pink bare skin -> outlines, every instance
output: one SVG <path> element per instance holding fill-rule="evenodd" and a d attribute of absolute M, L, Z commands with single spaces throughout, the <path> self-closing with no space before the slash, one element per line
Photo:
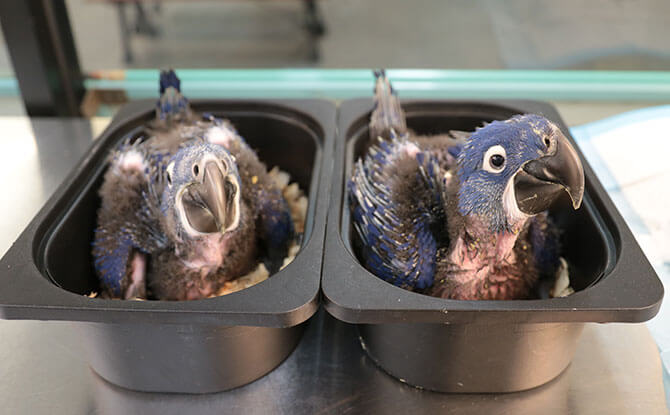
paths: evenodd
<path fill-rule="evenodd" d="M 134 252 L 130 265 L 131 268 L 129 276 L 130 276 L 128 287 L 124 292 L 124 299 L 142 298 L 146 298 L 145 278 L 146 276 L 146 259 L 145 255 L 139 252 Z"/>
<path fill-rule="evenodd" d="M 445 250 L 444 259 L 437 263 L 435 284 L 430 290 L 431 295 L 451 299 L 502 300 L 512 298 L 527 298 L 537 279 L 537 272 L 533 269 L 532 249 L 527 241 L 528 223 L 529 216 L 515 214 L 507 218 L 513 230 L 499 233 L 491 233 L 488 222 L 477 216 L 462 217 L 458 215 L 451 215 L 459 219 L 450 221 L 447 226 L 451 242 Z M 456 197 L 454 191 L 456 185 L 453 180 L 448 180 L 448 192 L 453 195 L 452 202 Z M 521 260 L 524 266 L 519 266 Z"/>
<path fill-rule="evenodd" d="M 530 252 L 528 244 L 518 237 L 527 230 L 495 234 L 491 234 L 486 225 L 477 218 L 468 218 L 468 227 L 463 229 L 458 238 L 450 245 L 446 259 L 438 263 L 437 272 L 438 281 L 442 282 L 433 293 L 444 298 L 461 299 L 495 300 L 526 297 L 536 278 L 536 272 L 528 272 Z M 524 261 L 524 267 L 517 267 L 518 261 Z"/>

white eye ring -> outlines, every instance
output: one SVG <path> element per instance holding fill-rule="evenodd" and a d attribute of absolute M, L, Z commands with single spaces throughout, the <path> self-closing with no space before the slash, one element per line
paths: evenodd
<path fill-rule="evenodd" d="M 483 170 L 496 174 L 500 173 L 504 170 L 506 162 L 506 152 L 504 148 L 500 145 L 494 145 L 487 150 L 484 156 L 482 166 Z M 499 162 L 500 158 L 502 158 L 502 163 L 498 165 L 493 164 L 497 161 Z"/>
<path fill-rule="evenodd" d="M 172 179 L 174 167 L 174 162 L 172 162 L 167 166 L 166 171 L 166 180 L 169 187 L 172 187 Z"/>

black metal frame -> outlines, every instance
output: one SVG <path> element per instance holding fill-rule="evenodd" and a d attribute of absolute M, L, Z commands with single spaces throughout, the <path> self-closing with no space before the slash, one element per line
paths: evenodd
<path fill-rule="evenodd" d="M 65 0 L 2 0 L 0 4 L 0 22 L 27 113 L 31 116 L 79 116 L 81 102 L 85 92 L 84 84 L 65 3 Z"/>

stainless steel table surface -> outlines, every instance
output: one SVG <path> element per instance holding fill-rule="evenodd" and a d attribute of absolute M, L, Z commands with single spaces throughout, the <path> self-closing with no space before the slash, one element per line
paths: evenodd
<path fill-rule="evenodd" d="M 158 394 L 129 391 L 106 382 L 88 368 L 71 322 L 14 321 L 0 320 L 0 413 L 15 414 L 152 414 L 238 413 L 242 414 L 437 413 L 477 414 L 666 414 L 667 410 L 664 394 L 660 359 L 654 342 L 645 325 L 588 324 L 579 342 L 574 361 L 564 373 L 546 385 L 529 391 L 506 394 L 442 394 L 419 390 L 401 383 L 377 368 L 360 347 L 355 326 L 339 322 L 321 310 L 310 322 L 296 351 L 274 371 L 255 382 L 228 392 L 204 395 Z M 0 117 L 0 177 L 4 178 L 0 214 L 0 255 L 4 253 L 32 217 L 75 164 L 89 145 L 96 129 L 85 119 L 30 119 L 23 117 Z"/>

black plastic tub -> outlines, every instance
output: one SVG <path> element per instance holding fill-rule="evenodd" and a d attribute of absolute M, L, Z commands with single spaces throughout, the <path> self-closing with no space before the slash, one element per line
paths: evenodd
<path fill-rule="evenodd" d="M 381 368 L 402 381 L 420 387 L 443 392 L 512 392 L 536 387 L 556 377 L 570 364 L 584 322 L 640 322 L 652 318 L 659 309 L 663 294 L 663 287 L 632 235 L 583 156 L 586 187 L 583 205 L 578 211 L 570 210 L 567 199 L 550 213 L 562 228 L 563 255 L 569 263 L 571 284 L 577 293 L 564 298 L 505 301 L 469 301 L 440 299 L 412 292 L 393 286 L 367 271 L 359 262 L 355 253 L 345 185 L 351 174 L 353 163 L 363 153 L 368 134 L 367 126 L 372 105 L 371 99 L 345 101 L 340 107 L 331 203 L 322 284 L 325 306 L 330 313 L 340 320 L 358 324 L 361 343 L 368 354 Z M 554 107 L 546 103 L 527 101 L 403 101 L 409 127 L 421 134 L 445 132 L 452 129 L 470 131 L 485 121 L 504 119 L 523 113 L 537 113 L 553 120 L 577 147 Z"/>
<path fill-rule="evenodd" d="M 137 128 L 154 116 L 154 101 L 137 101 L 122 108 L 102 135 L 95 142 L 75 169 L 32 221 L 0 262 L 0 317 L 8 319 L 63 320 L 72 322 L 86 346 L 90 366 L 104 378 L 123 387 L 145 391 L 200 393 L 226 390 L 253 381 L 270 371 L 285 359 L 297 345 L 306 321 L 317 311 L 327 209 L 328 205 L 336 108 L 331 102 L 317 100 L 247 101 L 199 100 L 192 102 L 194 109 L 229 118 L 269 167 L 276 165 L 289 173 L 309 197 L 304 239 L 299 253 L 291 264 L 265 281 L 244 290 L 221 297 L 194 301 L 130 301 L 89 298 L 85 295 L 98 289 L 90 252 L 99 199 L 97 192 L 105 170 L 108 151 L 127 133 Z"/>

